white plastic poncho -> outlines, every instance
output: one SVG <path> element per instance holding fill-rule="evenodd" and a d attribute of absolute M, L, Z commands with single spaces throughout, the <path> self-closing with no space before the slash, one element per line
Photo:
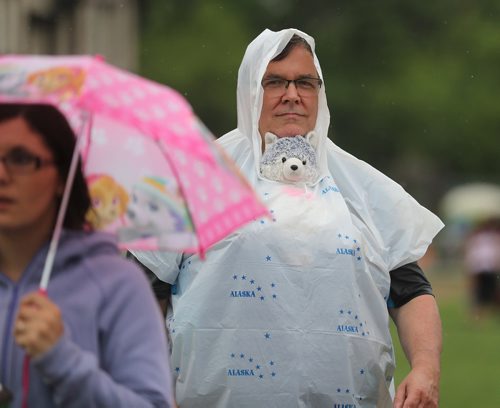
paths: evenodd
<path fill-rule="evenodd" d="M 392 407 L 389 387 L 393 376 L 394 360 L 387 305 L 390 287 L 389 271 L 420 258 L 435 235 L 443 226 L 439 219 L 420 205 L 397 184 L 370 166 L 343 151 L 328 140 L 329 113 L 324 87 L 320 89 L 318 118 L 315 130 L 321 137 L 318 156 L 321 177 L 315 183 L 297 188 L 264 179 L 259 174 L 261 143 L 258 127 L 263 91 L 260 83 L 269 61 L 281 51 L 295 33 L 306 39 L 314 52 L 314 39 L 294 28 L 277 32 L 266 30 L 249 45 L 239 71 L 238 84 L 238 128 L 218 140 L 234 159 L 270 210 L 273 219 L 257 220 L 216 245 L 202 262 L 197 256 L 174 256 L 163 253 L 137 253 L 138 258 L 164 281 L 174 284 L 173 313 L 168 320 L 173 343 L 172 358 L 178 403 L 182 408 L 207 407 Z M 314 57 L 318 74 L 322 76 L 319 61 Z"/>

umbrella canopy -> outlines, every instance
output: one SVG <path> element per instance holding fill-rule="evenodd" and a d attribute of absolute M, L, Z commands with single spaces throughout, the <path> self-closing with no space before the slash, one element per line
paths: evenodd
<path fill-rule="evenodd" d="M 102 58 L 87 56 L 0 56 L 0 103 L 46 103 L 54 105 L 64 113 L 79 138 L 79 147 L 93 205 L 87 220 L 97 229 L 116 232 L 123 248 L 149 250 L 160 249 L 203 253 L 207 248 L 245 223 L 267 214 L 266 210 L 232 164 L 213 142 L 213 137 L 198 119 L 185 99 L 172 89 L 105 63 Z"/>
<path fill-rule="evenodd" d="M 500 217 L 500 185 L 489 183 L 476 182 L 478 183 L 470 183 L 458 186 L 450 190 L 443 198 L 441 204 L 441 210 L 444 217 L 449 220 L 463 222 L 474 222 L 496 217 Z"/>

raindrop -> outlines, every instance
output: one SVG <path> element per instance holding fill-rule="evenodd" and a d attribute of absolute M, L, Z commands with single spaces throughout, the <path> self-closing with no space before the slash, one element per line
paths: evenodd
<path fill-rule="evenodd" d="M 365 86 L 366 85 L 362 83 L 361 86 L 362 87 L 364 88 Z"/>
<path fill-rule="evenodd" d="M 475 78 L 474 74 L 471 74 L 470 78 L 471 76 L 471 79 L 473 79 Z"/>

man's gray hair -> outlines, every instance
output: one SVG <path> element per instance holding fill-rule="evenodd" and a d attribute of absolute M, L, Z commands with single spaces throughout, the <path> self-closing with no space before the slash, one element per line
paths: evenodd
<path fill-rule="evenodd" d="M 308 42 L 302 37 L 296 34 L 294 34 L 288 43 L 285 47 L 281 52 L 280 54 L 279 54 L 271 60 L 271 62 L 275 62 L 280 61 L 286 58 L 291 51 L 295 48 L 300 46 L 305 48 L 307 50 L 313 55 L 312 49 L 311 48 Z"/>

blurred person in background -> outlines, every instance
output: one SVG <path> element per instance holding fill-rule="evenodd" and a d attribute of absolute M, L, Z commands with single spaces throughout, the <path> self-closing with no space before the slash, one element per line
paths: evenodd
<path fill-rule="evenodd" d="M 464 245 L 464 261 L 468 278 L 469 290 L 473 316 L 479 318 L 485 314 L 492 313 L 500 316 L 500 218 L 494 218 L 480 222 L 466 237 Z"/>
<path fill-rule="evenodd" d="M 380 407 L 437 407 L 439 395 L 441 327 L 438 309 L 429 283 L 417 263 L 442 225 L 438 218 L 421 206 L 398 185 L 368 165 L 338 148 L 327 137 L 330 119 L 321 69 L 314 50 L 314 39 L 300 30 L 288 29 L 277 32 L 265 30 L 248 47 L 239 70 L 237 96 L 238 128 L 218 139 L 271 211 L 272 219 L 257 220 L 213 246 L 202 261 L 197 255 L 133 251 L 133 255 L 163 281 L 172 286 L 172 308 L 167 319 L 172 338 L 172 363 L 176 380 L 176 398 L 180 408 L 231 407 Z M 317 156 L 319 178 L 298 188 L 262 177 L 259 167 L 267 132 L 283 137 L 305 136 L 311 130 L 319 137 Z M 393 401 L 394 352 L 389 329 L 389 315 L 395 320 L 400 338 L 412 370 L 398 387 Z"/>
<path fill-rule="evenodd" d="M 78 168 L 74 181 L 50 283 L 46 294 L 37 291 L 75 146 L 74 134 L 64 116 L 54 107 L 47 105 L 0 105 L 0 329 L 0 397 L 12 408 L 26 407 L 168 407 L 173 406 L 170 369 L 164 325 L 149 284 L 143 273 L 137 266 L 121 257 L 113 237 L 107 234 L 90 231 L 84 217 L 90 207 L 90 199 L 82 170 Z M 23 361 L 30 361 L 29 371 L 23 373 Z"/>

